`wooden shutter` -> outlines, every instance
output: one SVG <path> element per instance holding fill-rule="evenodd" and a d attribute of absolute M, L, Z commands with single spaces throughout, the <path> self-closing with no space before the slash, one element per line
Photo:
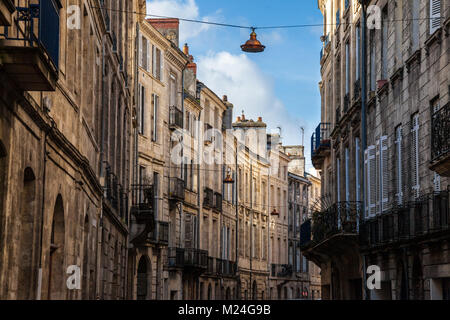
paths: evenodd
<path fill-rule="evenodd" d="M 411 140 L 412 138 L 411 145 L 411 150 L 412 154 L 411 157 L 412 161 L 411 163 L 412 185 L 412 189 L 413 195 L 416 199 L 419 195 L 420 190 L 419 175 L 419 135 L 418 137 L 419 131 L 419 123 L 418 114 L 413 116 L 412 125 Z"/>
<path fill-rule="evenodd" d="M 148 40 L 146 42 L 146 56 L 144 57 L 145 61 L 145 69 L 146 71 L 150 71 L 150 44 Z"/>
<path fill-rule="evenodd" d="M 152 138 L 153 141 L 157 141 L 158 136 L 157 133 L 158 116 L 159 104 L 159 96 L 153 94 L 153 112 L 152 119 L 153 123 L 152 125 L 153 129 Z"/>
<path fill-rule="evenodd" d="M 381 195 L 382 211 L 385 211 L 389 209 L 389 179 L 388 156 L 388 139 L 387 135 L 380 138 L 380 162 L 381 160 L 380 166 L 381 172 L 380 176 L 381 180 Z"/>
<path fill-rule="evenodd" d="M 162 83 L 164 80 L 164 60 L 163 51 L 159 51 L 160 67 L 160 75 L 159 79 Z"/>
<path fill-rule="evenodd" d="M 366 178 L 366 213 L 369 218 L 375 214 L 376 210 L 376 149 L 374 145 L 369 146 L 365 153 Z"/>
<path fill-rule="evenodd" d="M 340 179 L 340 160 L 338 157 L 336 160 L 336 173 L 337 181 L 336 185 L 337 187 L 337 202 L 339 202 L 341 201 L 340 192 L 340 186 L 341 188 Z"/>
<path fill-rule="evenodd" d="M 440 28 L 441 24 L 441 0 L 430 0 L 430 34 L 433 34 L 436 30 Z"/>
<path fill-rule="evenodd" d="M 193 237 L 192 230 L 192 218 L 190 214 L 186 213 L 185 218 L 185 247 L 188 248 L 192 248 L 192 239 L 193 241 L 192 235 Z"/>
<path fill-rule="evenodd" d="M 153 44 L 152 46 L 152 74 L 155 78 L 156 76 L 156 48 Z"/>
<path fill-rule="evenodd" d="M 396 130 L 396 185 L 396 190 L 397 190 L 396 194 L 397 204 L 400 205 L 403 203 L 403 181 L 402 150 L 402 127 L 399 126 Z"/>

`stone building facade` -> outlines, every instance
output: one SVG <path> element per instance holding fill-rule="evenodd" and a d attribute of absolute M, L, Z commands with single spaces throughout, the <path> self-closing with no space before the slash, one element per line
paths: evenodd
<path fill-rule="evenodd" d="M 322 183 L 321 207 L 313 213 L 312 239 L 305 239 L 304 250 L 311 259 L 320 265 L 322 272 L 322 296 L 327 299 L 437 299 L 448 298 L 449 261 L 448 256 L 448 218 L 449 210 L 447 157 L 448 147 L 448 122 L 449 87 L 449 21 L 450 5 L 447 1 L 431 0 L 399 1 L 366 1 L 372 6 L 368 14 L 382 22 L 374 27 L 366 28 L 360 24 L 361 6 L 358 1 L 343 1 L 319 0 L 319 7 L 324 16 L 324 45 L 321 55 L 321 72 L 322 120 L 313 137 L 312 158 L 314 166 L 321 171 Z M 361 29 L 366 29 L 367 77 L 367 149 L 362 151 L 361 102 Z M 370 264 L 381 268 L 381 290 L 365 290 L 365 271 Z M 312 228 L 309 220 L 303 228 Z"/>
<path fill-rule="evenodd" d="M 127 200 L 131 175 L 130 166 L 131 132 L 133 108 L 132 83 L 134 51 L 129 40 L 134 38 L 135 15 L 126 13 L 139 10 L 137 1 L 71 1 L 75 11 L 68 10 L 69 1 L 34 1 L 39 7 L 38 11 L 26 1 L 1 1 L 2 16 L 6 5 L 11 14 L 10 19 L 2 19 L 0 35 L 0 147 L 1 153 L 0 191 L 0 299 L 123 299 L 126 295 L 126 278 L 128 235 Z M 80 290 L 69 290 L 66 285 L 67 272 L 72 273 L 80 270 L 81 286 Z M 114 10 L 98 9 L 101 5 Z M 39 34 L 39 39 L 33 38 L 31 34 Z"/>

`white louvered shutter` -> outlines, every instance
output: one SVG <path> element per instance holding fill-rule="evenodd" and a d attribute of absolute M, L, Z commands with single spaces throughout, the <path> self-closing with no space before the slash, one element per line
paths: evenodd
<path fill-rule="evenodd" d="M 382 211 L 385 211 L 389 209 L 389 179 L 388 156 L 388 136 L 383 136 L 380 140 L 380 158 L 381 164 L 380 162 L 381 174 L 380 176 L 381 180 L 381 193 Z"/>
<path fill-rule="evenodd" d="M 436 30 L 440 28 L 441 24 L 441 0 L 430 0 L 430 34 L 433 34 Z"/>
<path fill-rule="evenodd" d="M 401 205 L 403 201 L 403 182 L 402 180 L 403 176 L 402 155 L 402 127 L 399 126 L 396 130 L 396 185 L 396 190 L 397 190 L 396 194 L 397 204 Z"/>
<path fill-rule="evenodd" d="M 419 197 L 420 188 L 419 177 L 419 122 L 419 118 L 418 114 L 413 116 L 413 125 L 411 135 L 412 133 L 411 150 L 412 154 L 411 157 L 412 161 L 411 165 L 412 185 L 412 189 L 414 197 L 417 198 Z"/>
<path fill-rule="evenodd" d="M 376 205 L 377 187 L 376 189 L 377 184 L 376 179 L 377 181 L 376 168 L 376 147 L 373 145 L 368 148 L 368 169 L 369 177 L 368 181 L 369 195 L 369 214 L 372 218 L 376 213 Z"/>
<path fill-rule="evenodd" d="M 381 149 L 380 140 L 379 138 L 376 142 L 376 187 L 375 185 L 376 191 L 376 212 L 378 215 L 381 211 L 381 162 L 381 158 L 380 153 L 381 155 Z"/>

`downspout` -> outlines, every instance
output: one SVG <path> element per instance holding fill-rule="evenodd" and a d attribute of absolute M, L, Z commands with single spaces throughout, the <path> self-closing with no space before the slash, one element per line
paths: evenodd
<path fill-rule="evenodd" d="M 42 180 L 42 196 L 41 213 L 40 244 L 39 264 L 38 273 L 38 280 L 36 296 L 36 300 L 41 300 L 42 280 L 42 266 L 43 244 L 44 221 L 45 211 L 45 192 L 46 188 L 45 184 L 46 180 L 46 164 L 48 159 L 47 148 L 47 139 L 49 134 L 56 128 L 56 124 L 51 117 L 51 126 L 45 133 L 43 149 L 43 154 L 44 160 Z"/>
<path fill-rule="evenodd" d="M 251 249 L 250 256 L 250 290 L 249 294 L 251 295 L 253 300 L 253 296 L 252 285 L 253 287 L 252 280 L 252 270 L 253 250 L 254 252 L 253 243 L 253 210 L 252 212 L 253 207 L 253 203 L 252 199 L 253 195 L 253 188 L 252 190 L 253 185 L 252 166 L 252 164 L 250 164 L 250 205 L 251 215 L 250 234 L 250 244 Z"/>
<path fill-rule="evenodd" d="M 235 250 L 236 258 L 235 256 L 236 264 L 236 272 L 239 276 L 239 216 L 238 211 L 239 213 L 238 206 L 238 186 L 239 188 L 238 179 L 238 152 L 237 154 L 238 148 L 237 139 L 234 139 L 236 143 L 235 150 L 235 205 L 236 223 L 235 242 L 235 246 L 236 246 Z M 240 292 L 238 292 L 238 290 L 240 286 L 237 287 L 236 290 L 237 297 L 241 298 L 240 297 Z M 238 275 L 238 280 L 240 283 L 240 278 Z"/>
<path fill-rule="evenodd" d="M 362 31 L 361 40 L 361 84 L 361 139 L 362 143 L 361 154 L 361 158 L 364 159 L 364 153 L 367 147 L 366 116 L 366 95 L 367 93 L 366 80 L 366 15 L 367 13 L 366 0 L 359 0 L 362 7 L 361 22 L 361 33 Z M 366 202 L 365 185 L 365 170 L 363 170 L 363 174 L 361 175 L 362 203 L 362 215 L 364 218 L 366 209 L 365 206 Z M 363 265 L 363 299 L 368 301 L 368 293 L 366 289 L 366 258 L 365 254 L 362 255 Z"/>

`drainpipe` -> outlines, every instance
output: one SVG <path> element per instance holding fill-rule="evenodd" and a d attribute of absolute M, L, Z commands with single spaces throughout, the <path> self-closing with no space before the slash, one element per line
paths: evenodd
<path fill-rule="evenodd" d="M 252 270 L 253 250 L 254 250 L 253 245 L 253 213 L 252 208 L 253 210 L 253 204 L 252 199 L 253 193 L 252 186 L 253 188 L 252 164 L 250 164 L 250 205 L 251 215 L 250 234 L 250 245 L 251 249 L 250 256 L 250 290 L 249 294 L 253 297 L 252 292 L 253 294 L 252 287 Z"/>
<path fill-rule="evenodd" d="M 359 0 L 362 8 L 361 15 L 361 74 L 361 140 L 362 144 L 361 151 L 361 158 L 364 159 L 364 153 L 367 147 L 366 108 L 367 89 L 366 84 L 366 71 L 367 67 L 366 62 L 366 30 L 367 0 Z M 362 216 L 365 217 L 365 208 L 366 201 L 365 188 L 365 170 L 363 170 L 363 174 L 361 175 L 362 205 Z M 363 261 L 363 295 L 363 299 L 368 301 L 368 293 L 366 289 L 366 257 L 363 253 L 362 257 Z"/>
<path fill-rule="evenodd" d="M 47 145 L 47 139 L 49 134 L 56 128 L 56 124 L 52 118 L 50 118 L 51 123 L 51 127 L 46 130 L 44 140 L 43 151 L 44 163 L 43 167 L 42 184 L 42 194 L 41 215 L 41 219 L 40 224 L 41 222 L 40 235 L 40 248 L 39 261 L 38 276 L 38 280 L 36 296 L 36 300 L 41 300 L 42 278 L 42 266 L 43 244 L 44 221 L 45 211 L 45 192 L 46 188 L 45 184 L 46 180 L 46 164 L 48 160 Z"/>

